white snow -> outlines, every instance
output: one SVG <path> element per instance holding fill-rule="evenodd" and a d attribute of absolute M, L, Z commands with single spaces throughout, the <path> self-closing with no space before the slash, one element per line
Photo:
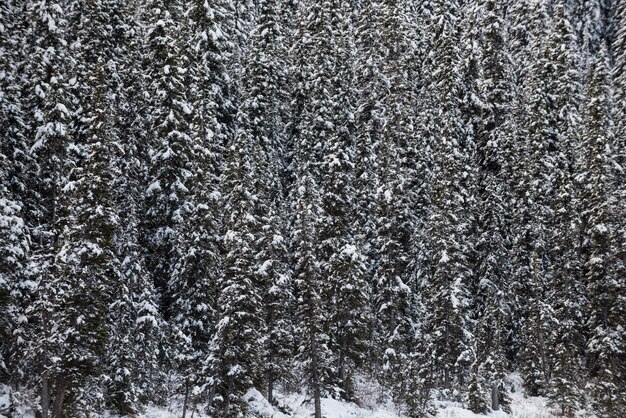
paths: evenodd
<path fill-rule="evenodd" d="M 321 398 L 322 415 L 326 418 L 406 418 L 399 407 L 388 401 L 379 385 L 360 375 L 357 379 L 356 397 L 360 400 L 359 405 L 328 398 Z M 438 411 L 436 418 L 481 418 L 485 417 L 496 418 L 554 418 L 556 411 L 552 410 L 546 406 L 547 399 L 540 397 L 525 397 L 521 384 L 521 378 L 516 374 L 511 374 L 508 379 L 514 391 L 510 393 L 512 413 L 508 414 L 502 411 L 492 411 L 484 415 L 476 414 L 464 408 L 464 404 L 453 402 L 435 402 Z M 263 394 L 256 389 L 251 389 L 244 395 L 244 399 L 248 405 L 248 412 L 245 418 L 310 418 L 313 414 L 313 405 L 310 397 L 303 393 L 292 393 L 288 394 L 276 393 L 275 397 L 278 407 L 269 403 Z M 180 418 L 182 414 L 182 399 L 177 398 L 167 407 L 148 406 L 137 418 Z M 204 411 L 206 406 L 200 404 L 195 406 L 194 417 L 199 418 L 209 418 Z M 9 404 L 8 395 L 3 395 L 0 389 L 0 418 L 5 418 L 2 414 L 3 401 L 6 408 Z M 187 417 L 191 416 L 192 410 L 187 410 Z M 24 410 L 24 416 L 32 417 Z M 108 418 L 117 418 L 110 415 L 104 415 Z"/>
<path fill-rule="evenodd" d="M 149 186 L 146 191 L 146 192 L 148 196 L 150 196 L 155 192 L 160 191 L 161 189 L 160 181 L 158 180 L 149 185 L 151 186 Z"/>

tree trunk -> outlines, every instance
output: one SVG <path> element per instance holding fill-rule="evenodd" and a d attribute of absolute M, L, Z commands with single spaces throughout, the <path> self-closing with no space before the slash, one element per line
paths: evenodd
<path fill-rule="evenodd" d="M 268 377 L 267 398 L 268 402 L 273 405 L 274 403 L 273 393 L 274 387 L 274 375 L 273 370 L 270 370 Z"/>
<path fill-rule="evenodd" d="M 46 311 L 42 315 L 42 324 L 44 332 L 44 338 L 47 338 L 43 345 L 43 351 L 42 355 L 43 359 L 42 385 L 41 396 L 41 404 L 42 418 L 48 418 L 49 416 L 50 397 L 49 390 L 49 386 L 48 371 L 46 370 L 47 364 L 47 346 L 48 324 L 48 316 Z"/>
<path fill-rule="evenodd" d="M 41 402 L 41 406 L 42 418 L 49 418 L 49 406 L 50 402 L 49 397 L 49 384 L 48 380 L 47 371 L 44 371 L 42 375 L 42 381 Z"/>
<path fill-rule="evenodd" d="M 66 392 L 67 387 L 67 383 L 65 379 L 61 378 L 58 384 L 53 409 L 53 413 L 52 418 L 61 418 L 62 416 L 63 404 Z"/>
<path fill-rule="evenodd" d="M 230 376 L 229 379 L 227 393 L 224 402 L 224 417 L 228 417 L 230 412 L 231 396 L 234 391 L 234 382 L 232 376 Z"/>
<path fill-rule="evenodd" d="M 213 407 L 213 403 L 214 401 L 216 388 L 214 384 L 212 384 L 209 389 L 207 396 L 207 406 L 208 408 L 212 408 Z"/>
<path fill-rule="evenodd" d="M 183 405 L 182 418 L 186 418 L 186 414 L 188 402 L 189 386 L 188 378 L 185 382 L 185 390 L 184 401 Z"/>
<path fill-rule="evenodd" d="M 496 411 L 499 410 L 499 403 L 498 382 L 494 381 L 491 386 L 491 396 L 492 410 Z"/>
<path fill-rule="evenodd" d="M 320 383 L 318 366 L 318 358 L 316 334 L 313 318 L 309 318 L 310 323 L 309 326 L 309 339 L 311 350 L 311 371 L 312 385 L 314 400 L 314 418 L 322 418 L 321 409 L 321 404 Z M 311 312 L 315 312 L 312 306 L 313 301 L 309 301 Z"/>
<path fill-rule="evenodd" d="M 348 389 L 345 374 L 345 353 L 347 349 L 346 346 L 346 338 L 342 336 L 341 348 L 339 358 L 339 368 L 338 377 L 344 391 L 346 397 Z"/>
<path fill-rule="evenodd" d="M 537 290 L 541 284 L 538 268 L 538 262 L 536 254 L 533 258 L 533 269 L 535 281 L 535 287 L 534 296 L 537 312 L 536 311 L 537 318 L 536 329 L 539 345 L 540 357 L 541 355 L 542 369 L 543 373 L 546 384 L 550 381 L 549 369 L 546 355 L 545 346 L 545 342 L 542 328 L 541 323 L 541 309 L 539 305 L 539 295 L 537 294 Z"/>

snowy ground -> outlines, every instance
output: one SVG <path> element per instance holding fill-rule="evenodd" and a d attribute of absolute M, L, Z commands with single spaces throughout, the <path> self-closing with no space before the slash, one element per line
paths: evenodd
<path fill-rule="evenodd" d="M 393 404 L 380 405 L 379 398 L 380 388 L 362 379 L 359 383 L 359 390 L 357 394 L 361 400 L 360 405 L 342 402 L 331 399 L 322 399 L 322 410 L 325 418 L 406 418 Z M 270 418 L 308 418 L 312 416 L 313 408 L 304 395 L 300 394 L 277 395 L 278 402 L 282 406 L 283 412 L 269 404 L 262 394 L 255 390 L 251 390 L 246 396 L 250 408 L 250 412 L 259 417 Z M 511 393 L 512 405 L 512 414 L 507 414 L 500 411 L 487 414 L 490 418 L 555 418 L 546 405 L 546 399 L 539 397 L 525 397 L 521 389 L 520 378 L 514 374 L 511 378 L 515 392 Z M 447 402 L 438 404 L 438 418 L 484 418 L 484 415 L 477 415 L 457 404 Z M 168 411 L 153 408 L 145 411 L 139 418 L 177 418 L 181 417 L 179 407 Z M 206 416 L 198 411 L 194 414 L 194 418 L 206 418 Z"/>
<path fill-rule="evenodd" d="M 359 405 L 328 399 L 322 399 L 322 410 L 325 418 L 406 418 L 392 403 L 380 404 L 380 388 L 362 378 L 359 382 L 357 396 L 361 401 Z M 311 418 L 313 410 L 312 406 L 305 396 L 300 394 L 277 395 L 277 400 L 281 406 L 280 410 L 269 404 L 262 394 L 254 389 L 245 394 L 252 416 L 267 418 Z M 487 414 L 490 418 L 553 418 L 556 414 L 547 407 L 545 398 L 537 397 L 525 397 L 521 388 L 521 380 L 516 374 L 510 377 L 514 391 L 510 394 L 512 402 L 512 414 L 507 414 L 500 411 Z M 485 416 L 472 413 L 461 405 L 448 402 L 437 403 L 438 409 L 438 418 L 480 418 Z M 181 418 L 181 404 L 176 402 L 170 408 L 149 407 L 136 418 Z M 2 408 L 8 407 L 8 399 L 0 395 L 0 418 L 6 418 L 1 414 Z M 208 418 L 199 408 L 194 413 L 193 418 Z M 33 413 L 23 409 L 21 417 L 35 418 Z M 107 415 L 102 418 L 114 418 Z M 186 417 L 191 417 L 191 410 Z M 586 417 L 582 413 L 579 417 Z"/>

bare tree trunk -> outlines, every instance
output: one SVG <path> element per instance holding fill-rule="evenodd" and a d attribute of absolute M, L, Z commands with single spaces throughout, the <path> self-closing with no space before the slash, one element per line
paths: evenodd
<path fill-rule="evenodd" d="M 188 378 L 185 382 L 185 390 L 184 401 L 183 405 L 182 418 L 186 418 L 186 414 L 188 402 L 189 386 Z"/>
<path fill-rule="evenodd" d="M 230 412 L 231 396 L 234 390 L 234 382 L 232 376 L 229 379 L 228 388 L 226 396 L 224 402 L 224 417 L 228 417 Z"/>
<path fill-rule="evenodd" d="M 214 384 L 212 384 L 209 389 L 207 396 L 207 407 L 210 408 L 213 406 L 213 402 L 214 402 L 216 388 Z"/>
<path fill-rule="evenodd" d="M 42 375 L 42 381 L 41 402 L 41 406 L 42 418 L 49 418 L 49 406 L 50 402 L 49 395 L 49 384 L 48 380 L 47 371 L 44 371 Z"/>
<path fill-rule="evenodd" d="M 321 410 L 320 377 L 319 379 L 318 360 L 317 345 L 315 328 L 313 322 L 313 318 L 310 318 L 309 335 L 310 344 L 311 348 L 311 355 L 312 381 L 314 401 L 314 410 L 315 408 L 314 417 L 317 418 L 322 418 Z"/>
<path fill-rule="evenodd" d="M 48 418 L 49 416 L 50 397 L 49 390 L 49 383 L 47 367 L 47 355 L 48 357 L 47 348 L 48 324 L 48 316 L 46 311 L 42 315 L 42 324 L 44 335 L 45 340 L 43 344 L 42 362 L 43 364 L 42 381 L 41 400 L 41 404 L 42 418 Z"/>
<path fill-rule="evenodd" d="M 351 396 L 350 380 L 348 377 L 347 366 L 346 368 L 348 345 L 348 338 L 344 335 L 342 338 L 340 357 L 339 378 L 343 388 L 345 396 L 349 399 Z"/>
<path fill-rule="evenodd" d="M 62 377 L 59 381 L 56 393 L 53 409 L 53 413 L 52 418 L 61 418 L 62 416 L 63 405 L 67 387 L 67 382 Z"/>
<path fill-rule="evenodd" d="M 499 410 L 499 403 L 498 382 L 494 381 L 491 386 L 491 396 L 492 410 L 496 411 Z"/>
<path fill-rule="evenodd" d="M 270 336 L 268 350 L 268 354 L 267 385 L 267 399 L 270 404 L 273 404 L 274 400 L 273 398 L 274 384 L 274 360 L 275 362 L 274 353 L 274 347 L 275 343 Z M 274 325 L 274 314 L 273 303 L 274 301 L 273 296 L 270 295 L 270 300 L 268 304 L 269 306 L 267 320 L 267 324 L 273 327 Z"/>
<path fill-rule="evenodd" d="M 541 325 L 541 310 L 539 306 L 538 295 L 536 291 L 534 297 L 537 311 L 536 313 L 537 317 L 536 330 L 539 344 L 539 348 L 542 364 L 542 369 L 544 376 L 546 384 L 550 380 L 548 364 L 545 349 L 545 342 L 543 333 Z M 536 288 L 542 285 L 539 277 L 538 264 L 537 256 L 535 255 L 533 259 L 533 269 L 535 278 Z"/>
<path fill-rule="evenodd" d="M 273 369 L 270 369 L 270 370 L 267 377 L 268 379 L 267 395 L 267 399 L 270 404 L 273 404 L 274 402 L 273 392 L 274 388 L 274 374 Z M 270 357 L 270 362 L 272 362 L 272 357 Z"/>

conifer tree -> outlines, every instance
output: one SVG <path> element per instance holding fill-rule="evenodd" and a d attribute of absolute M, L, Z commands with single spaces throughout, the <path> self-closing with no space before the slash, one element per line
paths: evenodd
<path fill-rule="evenodd" d="M 551 242 L 550 257 L 554 264 L 553 281 L 550 286 L 550 296 L 557 322 L 552 376 L 551 400 L 558 403 L 565 414 L 579 409 L 582 395 L 577 376 L 582 366 L 582 351 L 585 345 L 582 327 L 585 293 L 582 283 L 581 259 L 581 221 L 578 215 L 580 211 L 579 193 L 574 184 L 576 166 L 573 151 L 579 147 L 578 131 L 579 111 L 581 96 L 581 81 L 578 71 L 580 58 L 571 26 L 563 4 L 559 3 L 556 8 L 550 35 L 546 40 L 546 66 L 552 66 L 553 74 L 560 74 L 559 78 L 553 83 L 553 90 L 548 90 L 547 94 L 552 94 L 555 118 L 552 128 L 554 153 L 552 176 L 554 187 L 554 193 L 552 205 L 554 220 Z"/>
<path fill-rule="evenodd" d="M 214 401 L 208 406 L 220 416 L 235 417 L 246 412 L 242 396 L 258 382 L 261 375 L 261 353 L 260 334 L 263 323 L 259 284 L 255 276 L 255 245 L 258 235 L 258 226 L 260 221 L 256 216 L 257 197 L 256 193 L 258 177 L 255 177 L 257 164 L 254 157 L 260 155 L 258 147 L 247 133 L 240 131 L 230 146 L 225 175 L 225 189 L 229 191 L 225 198 L 224 247 L 226 252 L 223 263 L 224 271 L 220 281 L 219 320 L 211 345 L 211 351 L 207 366 L 213 374 L 211 391 Z"/>
<path fill-rule="evenodd" d="M 64 13 L 65 3 L 30 2 L 27 9 L 28 17 L 32 23 L 29 40 L 31 48 L 27 68 L 29 78 L 25 89 L 30 91 L 27 102 L 28 116 L 33 122 L 32 130 L 29 134 L 32 163 L 30 169 L 38 175 L 29 180 L 29 193 L 22 198 L 28 204 L 26 217 L 32 225 L 31 230 L 33 257 L 28 270 L 29 276 L 36 284 L 33 290 L 33 299 L 25 313 L 29 324 L 28 330 L 23 335 L 27 345 L 23 359 L 30 367 L 31 382 L 41 390 L 41 412 L 43 418 L 50 417 L 51 397 L 55 398 L 52 417 L 60 416 L 65 390 L 60 374 L 71 369 L 71 365 L 56 364 L 59 352 L 64 349 L 64 336 L 73 330 L 69 323 L 63 321 L 67 301 L 65 291 L 62 287 L 64 275 L 56 260 L 62 244 L 59 239 L 62 232 L 61 220 L 66 214 L 62 199 L 74 157 L 69 154 L 73 121 L 70 69 L 73 61 L 68 51 L 66 37 L 67 23 Z"/>
<path fill-rule="evenodd" d="M 416 142 L 414 108 L 416 104 L 416 94 L 411 61 L 414 57 L 413 29 L 410 18 L 408 1 L 382 1 L 371 5 L 380 9 L 374 16 L 374 36 L 378 37 L 373 44 L 379 49 L 372 51 L 379 59 L 375 75 L 378 86 L 373 85 L 369 105 L 374 107 L 380 120 L 374 119 L 367 132 L 377 152 L 378 159 L 374 176 L 377 181 L 372 213 L 375 219 L 371 255 L 373 259 L 372 308 L 374 313 L 373 360 L 383 367 L 377 373 L 387 382 L 395 397 L 402 398 L 402 389 L 398 387 L 400 372 L 405 368 L 414 343 L 414 295 L 409 282 L 410 276 L 408 267 L 412 256 L 411 239 L 414 231 L 417 214 L 410 210 L 417 201 L 417 195 L 422 185 L 418 176 L 419 158 L 416 152 Z"/>
<path fill-rule="evenodd" d="M 172 272 L 172 260 L 176 260 L 177 241 L 181 225 L 189 207 L 189 183 L 191 175 L 187 166 L 191 161 L 192 143 L 189 131 L 192 108 L 187 97 L 186 80 L 188 61 L 187 56 L 177 54 L 181 44 L 182 28 L 177 18 L 181 12 L 180 5 L 175 2 L 167 4 L 158 0 L 151 6 L 151 14 L 147 32 L 148 52 L 144 63 L 149 81 L 150 99 L 148 103 L 146 126 L 151 134 L 149 155 L 150 163 L 148 187 L 145 193 L 146 214 L 145 225 L 149 233 L 146 245 L 149 252 L 148 265 L 160 293 L 161 305 L 168 318 L 173 314 L 171 310 L 172 295 L 167 291 Z"/>
<path fill-rule="evenodd" d="M 615 220 L 624 209 L 619 207 L 620 190 L 612 192 L 614 170 L 611 158 L 613 150 L 611 146 L 614 133 L 612 100 L 613 92 L 606 48 L 602 48 L 590 69 L 591 76 L 587 93 L 587 101 L 583 121 L 584 125 L 583 144 L 581 148 L 586 150 L 583 197 L 586 204 L 583 214 L 588 236 L 588 256 L 585 270 L 590 313 L 588 327 L 590 335 L 587 347 L 590 374 L 592 378 L 593 408 L 602 415 L 612 416 L 622 414 L 626 408 L 619 395 L 623 388 L 624 371 L 622 357 L 624 341 L 619 332 L 613 331 L 622 325 L 624 306 L 615 296 L 623 292 L 623 282 L 619 278 L 620 267 L 619 253 L 621 226 Z"/>
<path fill-rule="evenodd" d="M 626 79 L 626 5 L 622 2 L 618 2 L 615 6 L 615 14 L 614 18 L 617 28 L 612 46 L 613 64 L 611 75 L 613 79 L 616 115 L 623 114 L 626 110 L 626 87 L 624 87 Z M 612 158 L 614 162 L 614 169 L 616 170 L 615 183 L 618 187 L 623 184 L 626 177 L 626 121 L 622 118 L 618 118 L 615 123 L 616 127 L 616 131 L 613 148 L 615 152 Z"/>
<path fill-rule="evenodd" d="M 346 328 L 347 318 L 338 318 L 340 306 L 330 300 L 332 292 L 340 292 L 339 297 L 349 297 L 341 294 L 340 274 L 352 275 L 352 262 L 340 256 L 346 245 L 351 245 L 345 230 L 337 230 L 347 217 L 346 188 L 350 187 L 349 143 L 352 133 L 349 107 L 350 99 L 342 78 L 351 76 L 346 49 L 349 42 L 346 38 L 349 22 L 342 1 L 329 0 L 317 3 L 301 5 L 299 12 L 300 26 L 295 50 L 296 76 L 301 80 L 294 93 L 294 100 L 299 108 L 294 163 L 307 165 L 302 167 L 295 166 L 295 172 L 306 176 L 307 180 L 320 187 L 320 201 L 301 203 L 305 205 L 321 205 L 322 213 L 315 213 L 315 218 L 299 220 L 295 222 L 315 222 L 314 226 L 305 226 L 315 231 L 316 241 L 306 244 L 320 260 L 319 271 L 307 273 L 308 280 L 320 280 L 319 274 L 328 275 L 329 281 L 319 282 L 322 287 L 319 295 L 311 293 L 310 298 L 329 301 L 323 317 L 316 317 L 308 334 L 315 334 L 315 340 L 323 337 L 325 341 L 307 342 L 308 350 L 319 351 L 319 345 L 330 351 L 322 356 L 316 352 L 316 371 L 306 370 L 307 375 L 316 375 L 312 382 L 311 390 L 337 397 L 350 385 L 348 377 L 338 375 L 347 372 L 347 363 L 353 359 L 342 344 L 342 339 L 351 338 Z M 313 315 L 319 308 L 312 306 L 306 308 L 306 315 Z M 313 367 L 308 357 L 305 368 Z M 362 298 L 360 289 L 355 292 L 356 296 Z M 318 325 L 323 327 L 324 334 L 317 330 Z M 357 319 L 354 326 L 361 326 L 361 321 Z M 341 329 L 329 329 L 337 326 L 337 320 Z M 361 289 L 363 282 L 354 284 Z M 306 301 L 307 305 L 319 303 Z M 360 270 L 357 264 L 355 275 Z"/>
<path fill-rule="evenodd" d="M 516 182 L 518 189 L 519 218 L 515 223 L 521 227 L 517 232 L 518 274 L 532 278 L 524 292 L 529 301 L 529 318 L 524 333 L 527 339 L 523 355 L 528 373 L 526 384 L 531 394 L 544 390 L 551 379 L 557 354 L 548 349 L 553 345 L 560 346 L 556 339 L 575 333 L 578 326 L 571 322 L 581 320 L 574 305 L 581 293 L 575 282 L 566 284 L 580 273 L 577 264 L 580 249 L 578 238 L 579 225 L 577 220 L 563 218 L 575 215 L 575 209 L 562 206 L 577 203 L 573 183 L 572 152 L 578 146 L 575 127 L 580 96 L 580 90 L 572 32 L 563 5 L 559 4 L 549 34 L 542 44 L 534 47 L 541 52 L 535 62 L 524 92 L 526 103 L 520 109 L 527 114 L 523 122 L 526 144 L 518 144 L 518 151 L 524 154 Z M 541 299 L 559 298 L 564 304 L 559 307 Z M 545 179 L 540 186 L 543 190 L 539 193 L 533 182 L 538 176 Z M 551 81 L 552 74 L 561 74 L 559 80 Z M 557 322 L 564 326 L 560 331 L 554 326 Z M 579 347 L 581 342 L 572 336 Z"/>
<path fill-rule="evenodd" d="M 111 187 L 120 173 L 115 166 L 115 157 L 120 145 L 116 142 L 117 131 L 109 128 L 114 122 L 114 116 L 107 100 L 104 62 L 100 61 L 88 82 L 98 86 L 92 90 L 92 100 L 85 115 L 91 123 L 85 133 L 85 142 L 76 145 L 80 148 L 81 162 L 71 171 L 71 180 L 64 187 L 63 203 L 67 214 L 62 221 L 63 231 L 60 235 L 61 244 L 57 259 L 59 267 L 56 286 L 59 291 L 60 309 L 53 318 L 63 330 L 62 337 L 55 341 L 55 354 L 59 360 L 53 361 L 52 373 L 55 377 L 57 395 L 53 412 L 54 416 L 61 416 L 65 403 L 84 401 L 86 410 L 92 407 L 94 400 L 82 393 L 90 378 L 99 376 L 102 371 L 103 350 L 108 336 L 105 321 L 107 309 L 112 300 L 114 287 L 122 281 L 121 263 L 118 258 L 114 238 L 119 225 Z"/>
<path fill-rule="evenodd" d="M 477 370 L 486 374 L 475 379 L 485 379 L 492 391 L 492 409 L 506 408 L 508 402 L 503 384 L 506 369 L 507 335 L 501 328 L 512 325 L 509 280 L 511 270 L 510 255 L 510 226 L 506 216 L 510 213 L 510 196 L 507 190 L 507 165 L 511 154 L 512 140 L 512 102 L 514 98 L 513 65 L 508 43 L 508 28 L 505 20 L 503 7 L 495 1 L 488 0 L 478 5 L 476 26 L 482 29 L 477 38 L 480 48 L 476 58 L 484 63 L 478 70 L 478 116 L 471 124 L 477 148 L 476 161 L 478 165 L 477 182 L 477 230 L 474 310 L 476 321 L 476 354 L 478 358 Z"/>
<path fill-rule="evenodd" d="M 295 282 L 298 299 L 297 311 L 299 322 L 296 332 L 301 335 L 298 348 L 297 359 L 304 373 L 308 389 L 313 398 L 315 418 L 322 418 L 321 403 L 321 398 L 324 388 L 324 380 L 327 376 L 330 360 L 327 339 L 322 330 L 323 312 L 320 290 L 321 286 L 321 272 L 316 249 L 314 245 L 317 240 L 316 220 L 321 211 L 317 188 L 312 175 L 307 172 L 310 168 L 303 160 L 300 170 L 294 193 L 296 216 L 294 226 L 294 235 L 293 239 L 295 266 Z"/>
<path fill-rule="evenodd" d="M 328 314 L 325 319 L 324 329 L 330 338 L 330 348 L 334 355 L 336 375 L 332 377 L 336 382 L 341 391 L 338 396 L 351 399 L 353 387 L 352 378 L 356 366 L 362 364 L 368 325 L 366 305 L 368 294 L 363 256 L 349 227 L 352 214 L 354 190 L 354 125 L 352 105 L 353 94 L 352 45 L 352 32 L 348 5 L 344 2 L 325 2 L 325 12 L 332 18 L 332 25 L 328 30 L 333 39 L 329 40 L 328 51 L 319 51 L 329 60 L 327 73 L 321 74 L 319 82 L 326 84 L 326 97 L 320 98 L 321 106 L 329 111 L 327 123 L 331 129 L 322 147 L 321 161 L 319 165 L 321 196 L 323 214 L 319 220 L 320 253 L 322 264 L 322 273 L 326 278 L 324 299 L 328 301 Z"/>
<path fill-rule="evenodd" d="M 19 344 L 22 339 L 19 334 L 23 332 L 23 307 L 27 299 L 27 291 L 24 287 L 25 281 L 25 271 L 30 244 L 28 227 L 24 219 L 25 209 L 21 199 L 26 188 L 23 177 L 25 166 L 28 162 L 25 111 L 20 92 L 22 85 L 17 75 L 23 59 L 20 38 L 23 33 L 23 7 L 19 3 L 7 2 L 0 7 L 0 68 L 0 139 L 0 209 L 0 296 L 0 334 L 2 341 L 0 345 L 0 381 L 7 384 L 10 379 L 14 382 L 19 381 L 20 350 Z"/>
<path fill-rule="evenodd" d="M 290 368 L 291 346 L 293 338 L 290 317 L 293 303 L 292 284 L 288 262 L 287 244 L 285 226 L 287 206 L 284 183 L 286 143 L 285 132 L 287 91 L 286 86 L 285 38 L 281 16 L 283 4 L 269 1 L 262 1 L 259 5 L 259 14 L 257 26 L 251 37 L 250 55 L 245 65 L 241 88 L 242 94 L 238 120 L 239 129 L 254 143 L 259 154 L 254 161 L 254 174 L 256 189 L 255 215 L 258 220 L 255 226 L 256 238 L 254 244 L 254 269 L 264 308 L 262 339 L 264 343 L 262 352 L 264 369 L 263 383 L 267 389 L 267 400 L 274 404 L 274 387 L 280 381 L 287 381 L 292 374 Z"/>
<path fill-rule="evenodd" d="M 470 351 L 472 344 L 469 326 L 469 302 L 468 288 L 471 277 L 470 229 L 471 206 L 474 202 L 471 188 L 475 177 L 470 158 L 474 151 L 473 141 L 465 132 L 460 106 L 462 79 L 458 41 L 460 30 L 456 21 L 460 7 L 454 2 L 441 2 L 437 10 L 444 18 L 433 20 L 433 30 L 440 34 L 439 41 L 429 63 L 429 79 L 423 95 L 428 112 L 420 122 L 421 135 L 426 138 L 433 152 L 432 171 L 429 178 L 429 191 L 430 207 L 423 235 L 425 243 L 421 257 L 423 263 L 417 273 L 426 294 L 424 302 L 426 306 L 432 306 L 424 319 L 423 330 L 428 350 L 433 353 L 433 373 L 438 383 L 445 388 L 463 386 L 467 380 L 467 371 L 471 360 Z"/>

